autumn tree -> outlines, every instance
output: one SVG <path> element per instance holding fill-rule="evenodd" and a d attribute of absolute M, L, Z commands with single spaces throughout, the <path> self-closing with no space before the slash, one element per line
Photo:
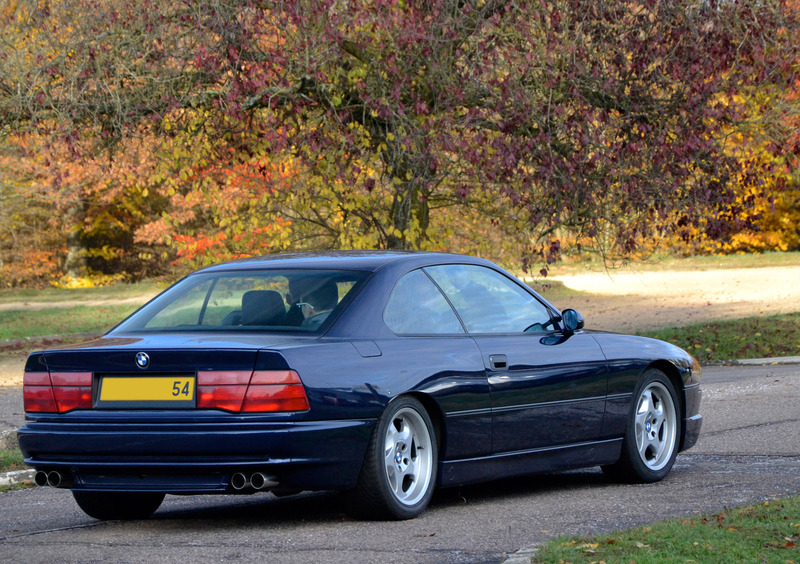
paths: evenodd
<path fill-rule="evenodd" d="M 5 124 L 0 149 L 0 177 L 3 187 L 3 211 L 0 215 L 0 238 L 4 257 L 0 259 L 0 282 L 4 285 L 78 284 L 95 281 L 137 278 L 158 273 L 151 268 L 143 268 L 132 236 L 137 225 L 148 222 L 152 214 L 160 211 L 153 202 L 143 200 L 139 182 L 152 166 L 147 140 L 128 135 L 118 143 L 125 150 L 107 151 L 86 151 L 86 147 L 95 147 L 91 138 L 53 132 L 62 125 L 54 118 L 45 123 L 29 122 L 25 125 L 15 122 Z M 4 85 L 12 84 L 19 88 L 31 77 L 29 73 L 39 65 L 56 63 L 63 58 L 71 58 L 75 53 L 61 50 L 74 32 L 68 20 L 62 33 L 55 34 L 48 14 L 49 3 L 32 4 L 9 2 L 0 6 L 0 16 L 4 24 L 2 62 Z"/>
<path fill-rule="evenodd" d="M 779 1 L 711 2 L 698 0 L 607 2 L 592 0 L 519 1 L 473 0 L 295 0 L 230 3 L 179 1 L 130 5 L 116 0 L 91 4 L 67 0 L 33 6 L 27 1 L 9 17 L 15 25 L 45 28 L 58 56 L 33 60 L 14 45 L 1 57 L 2 125 L 17 132 L 33 128 L 85 152 L 90 145 L 110 152 L 132 137 L 157 134 L 161 149 L 194 135 L 206 140 L 201 163 L 191 163 L 177 180 L 154 175 L 153 188 L 188 197 L 200 187 L 248 175 L 251 188 L 261 181 L 260 195 L 229 213 L 284 221 L 296 236 L 328 246 L 437 247 L 448 230 L 441 218 L 459 218 L 458 209 L 480 216 L 520 244 L 519 260 L 554 260 L 566 241 L 613 256 L 629 256 L 644 242 L 700 223 L 710 236 L 721 237 L 738 214 L 732 179 L 747 178 L 758 184 L 765 170 L 729 154 L 725 141 L 738 127 L 768 131 L 780 147 L 786 132 L 779 117 L 763 112 L 754 117 L 736 98 L 741 89 L 782 87 L 793 82 L 798 41 L 796 14 Z M 154 158 L 166 163 L 170 155 L 155 151 Z M 286 170 L 280 177 L 253 171 Z M 210 203 L 211 217 L 225 208 Z"/>

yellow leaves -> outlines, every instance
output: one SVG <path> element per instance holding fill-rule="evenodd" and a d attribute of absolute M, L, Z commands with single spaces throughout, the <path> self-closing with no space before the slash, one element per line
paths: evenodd
<path fill-rule="evenodd" d="M 347 75 L 348 80 L 350 84 L 354 84 L 358 82 L 366 76 L 367 72 L 366 68 L 363 66 L 357 66 L 349 71 Z"/>

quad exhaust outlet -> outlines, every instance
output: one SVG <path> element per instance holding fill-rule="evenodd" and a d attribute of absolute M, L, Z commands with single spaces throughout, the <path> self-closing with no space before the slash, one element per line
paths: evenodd
<path fill-rule="evenodd" d="M 48 472 L 42 471 L 37 471 L 34 477 L 34 481 L 36 485 L 44 487 L 44 486 L 59 487 L 66 485 L 64 476 L 58 471 L 52 471 Z"/>
<path fill-rule="evenodd" d="M 232 475 L 230 481 L 231 488 L 236 491 L 242 491 L 248 489 L 259 491 L 276 487 L 280 484 L 276 477 L 268 475 L 262 472 L 255 472 L 248 475 L 242 472 L 237 472 Z"/>

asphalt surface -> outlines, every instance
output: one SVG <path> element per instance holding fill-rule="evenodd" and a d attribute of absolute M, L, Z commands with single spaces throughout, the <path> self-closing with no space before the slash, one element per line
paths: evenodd
<path fill-rule="evenodd" d="M 513 479 L 438 492 L 428 510 L 415 520 L 400 522 L 364 522 L 353 520 L 341 511 L 341 498 L 331 494 L 304 494 L 279 500 L 268 493 L 245 497 L 226 496 L 168 497 L 151 520 L 130 522 L 99 522 L 82 514 L 67 491 L 41 488 L 0 493 L 0 551 L 3 561 L 42 562 L 168 562 L 269 561 L 292 562 L 498 562 L 510 557 L 522 562 L 519 551 L 558 535 L 604 533 L 669 517 L 715 512 L 728 507 L 800 493 L 800 365 L 707 367 L 702 380 L 704 428 L 696 447 L 679 456 L 672 472 L 663 482 L 647 485 L 619 485 L 608 481 L 598 469 Z M 0 422 L 22 422 L 20 388 L 0 389 Z"/>

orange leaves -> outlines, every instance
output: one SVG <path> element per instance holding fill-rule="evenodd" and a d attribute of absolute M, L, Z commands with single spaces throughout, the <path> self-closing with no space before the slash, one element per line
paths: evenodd
<path fill-rule="evenodd" d="M 174 240 L 176 244 L 178 259 L 173 264 L 185 263 L 195 267 L 216 262 L 275 252 L 285 248 L 285 242 L 291 230 L 291 222 L 278 216 L 273 223 L 250 230 L 238 231 L 234 229 L 219 231 L 213 234 L 183 235 L 175 235 Z"/>
<path fill-rule="evenodd" d="M 210 255 L 219 256 L 225 247 L 224 241 L 227 237 L 223 231 L 213 236 L 209 236 L 202 234 L 193 237 L 186 235 L 176 235 L 174 238 L 178 245 L 178 256 L 192 262 L 200 255 Z"/>
<path fill-rule="evenodd" d="M 4 262 L 0 271 L 0 288 L 38 286 L 58 278 L 59 274 L 57 256 L 56 252 L 49 250 L 24 250 L 19 254 L 12 255 L 10 262 Z"/>

